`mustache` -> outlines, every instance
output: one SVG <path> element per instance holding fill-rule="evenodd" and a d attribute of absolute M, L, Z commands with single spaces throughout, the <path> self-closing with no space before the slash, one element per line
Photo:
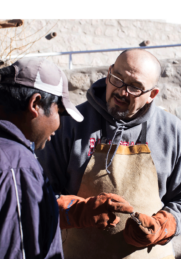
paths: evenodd
<path fill-rule="evenodd" d="M 116 93 L 112 93 L 112 97 L 116 97 L 118 100 L 123 101 L 124 101 L 129 104 L 130 103 L 124 96 L 120 96 L 120 95 Z"/>

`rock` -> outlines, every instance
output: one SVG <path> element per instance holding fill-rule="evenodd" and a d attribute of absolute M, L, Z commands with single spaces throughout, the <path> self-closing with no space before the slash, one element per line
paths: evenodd
<path fill-rule="evenodd" d="M 175 60 L 171 63 L 175 64 L 179 64 L 179 61 Z"/>
<path fill-rule="evenodd" d="M 79 95 L 76 93 L 72 91 L 69 93 L 69 96 L 71 100 L 74 104 L 74 105 L 78 105 L 86 101 L 86 95 L 82 94 L 84 95 Z"/>
<path fill-rule="evenodd" d="M 80 89 L 84 91 L 86 91 L 90 86 L 90 76 L 89 78 L 88 74 L 78 73 L 74 73 L 76 74 L 72 74 L 72 75 L 69 82 L 72 89 Z"/>
<path fill-rule="evenodd" d="M 48 40 L 50 40 L 58 35 L 57 34 L 56 32 L 52 32 L 48 34 L 44 37 Z"/>
<path fill-rule="evenodd" d="M 98 26 L 95 30 L 95 34 L 98 36 L 103 35 L 103 31 L 104 32 L 102 27 L 99 26 L 99 28 Z M 101 39 L 100 38 L 100 40 L 101 40 Z"/>
<path fill-rule="evenodd" d="M 94 82 L 106 76 L 106 75 L 100 72 L 93 72 L 91 78 L 92 82 Z"/>
<path fill-rule="evenodd" d="M 145 46 L 150 45 L 150 41 L 148 40 L 146 40 L 142 42 L 138 45 L 141 46 Z"/>
<path fill-rule="evenodd" d="M 110 37 L 114 37 L 117 36 L 118 29 L 117 28 L 113 28 L 109 26 L 109 28 L 108 26 L 105 32 L 105 35 Z"/>
<path fill-rule="evenodd" d="M 117 26 L 117 20 L 113 19 L 109 19 L 105 21 L 105 25 L 108 25 Z"/>
<path fill-rule="evenodd" d="M 3 60 L 0 60 L 0 66 L 3 66 L 5 63 Z"/>
<path fill-rule="evenodd" d="M 163 99 L 167 99 L 167 95 L 164 93 L 163 92 L 162 97 Z"/>
<path fill-rule="evenodd" d="M 103 67 L 101 68 L 92 70 L 91 73 L 91 84 L 102 78 L 106 77 L 107 76 L 108 68 L 109 67 Z"/>
<path fill-rule="evenodd" d="M 175 111 L 177 117 L 181 119 L 181 106 L 180 106 L 176 108 Z"/>
<path fill-rule="evenodd" d="M 165 68 L 162 74 L 163 77 L 171 77 L 173 74 L 173 69 L 171 65 L 169 63 Z"/>

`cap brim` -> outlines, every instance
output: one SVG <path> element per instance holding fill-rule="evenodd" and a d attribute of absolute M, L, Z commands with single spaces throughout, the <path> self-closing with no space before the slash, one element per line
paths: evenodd
<path fill-rule="evenodd" d="M 79 122 L 83 121 L 84 119 L 84 118 L 80 112 L 78 110 L 73 104 L 73 103 L 70 102 L 70 100 L 64 97 L 62 97 L 62 101 L 65 108 L 68 114 L 75 120 Z"/>

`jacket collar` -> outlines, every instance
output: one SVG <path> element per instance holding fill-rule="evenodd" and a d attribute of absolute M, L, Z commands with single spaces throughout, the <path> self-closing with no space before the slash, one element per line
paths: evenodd
<path fill-rule="evenodd" d="M 4 120 L 0 120 L 0 137 L 2 137 L 9 138 L 22 144 L 32 151 L 33 152 L 34 152 L 35 146 L 33 142 L 31 142 L 27 139 L 26 138 L 20 129 L 15 125 L 9 121 Z"/>

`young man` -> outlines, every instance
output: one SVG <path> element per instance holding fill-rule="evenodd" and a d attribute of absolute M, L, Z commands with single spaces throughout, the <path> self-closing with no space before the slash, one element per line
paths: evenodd
<path fill-rule="evenodd" d="M 54 64 L 43 59 L 30 59 L 24 58 L 7 67 L 0 70 L 0 184 L 0 256 L 1 258 L 16 259 L 34 258 L 59 259 L 63 258 L 62 244 L 59 224 L 64 227 L 69 228 L 75 227 L 77 228 L 92 227 L 104 229 L 109 228 L 114 228 L 120 219 L 114 215 L 115 211 L 130 213 L 134 210 L 124 199 L 116 195 L 103 193 L 94 197 L 86 199 L 71 195 L 69 196 L 60 196 L 57 201 L 48 180 L 45 175 L 34 153 L 35 149 L 43 149 L 46 143 L 60 126 L 60 116 L 71 114 L 72 118 L 78 121 L 82 121 L 83 117 L 70 101 L 68 97 L 68 82 L 63 72 Z M 59 223 L 59 213 L 61 218 Z"/>
<path fill-rule="evenodd" d="M 85 198 L 103 191 L 115 193 L 124 197 L 134 208 L 138 212 L 133 219 L 123 215 L 117 227 L 106 232 L 94 230 L 70 230 L 64 245 L 65 258 L 84 259 L 92 258 L 97 259 L 102 258 L 107 259 L 112 258 L 153 259 L 174 258 L 172 247 L 170 240 L 173 236 L 181 233 L 181 147 L 180 143 L 181 137 L 181 123 L 179 119 L 155 106 L 154 99 L 160 91 L 156 85 L 160 75 L 161 68 L 157 59 L 150 53 L 144 50 L 132 49 L 124 52 L 119 55 L 114 64 L 110 66 L 107 77 L 99 80 L 92 85 L 87 94 L 88 101 L 78 106 L 79 111 L 84 115 L 84 122 L 78 123 L 67 117 L 62 122 L 62 128 L 56 134 L 55 138 L 40 155 L 40 161 L 45 169 L 55 191 L 78 195 Z M 60 184 L 64 179 L 65 185 Z M 72 249 L 69 248 L 72 243 Z"/>

